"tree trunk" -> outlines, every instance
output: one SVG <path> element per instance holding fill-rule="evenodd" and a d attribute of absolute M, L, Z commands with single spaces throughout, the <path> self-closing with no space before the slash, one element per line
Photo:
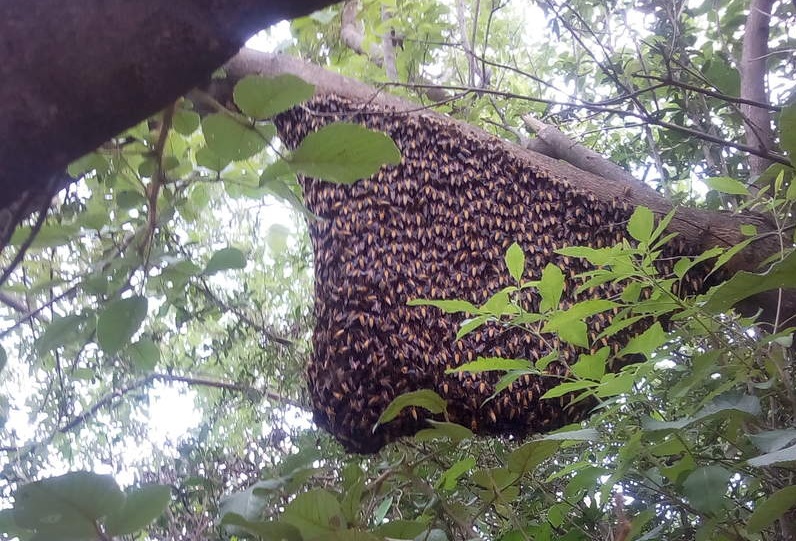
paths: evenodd
<path fill-rule="evenodd" d="M 767 104 L 769 100 L 766 88 L 766 66 L 768 50 L 769 26 L 773 0 L 751 0 L 749 16 L 746 21 L 740 66 L 741 82 L 741 97 L 762 104 Z M 774 146 L 774 137 L 771 125 L 770 110 L 746 104 L 742 104 L 741 109 L 744 119 L 747 145 L 764 150 L 772 150 Z M 751 154 L 748 159 L 751 177 L 759 176 L 771 163 L 767 158 Z"/>

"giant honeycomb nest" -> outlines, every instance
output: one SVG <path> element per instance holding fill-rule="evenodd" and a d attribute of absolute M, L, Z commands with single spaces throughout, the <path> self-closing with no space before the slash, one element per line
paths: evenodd
<path fill-rule="evenodd" d="M 389 134 L 402 152 L 401 164 L 382 168 L 375 176 L 346 186 L 305 178 L 301 180 L 307 207 L 320 218 L 309 223 L 315 258 L 315 325 L 312 357 L 306 371 L 315 422 L 335 436 L 349 452 L 374 453 L 387 443 L 426 427 L 427 410 L 410 407 L 392 422 L 374 428 L 381 413 L 396 396 L 413 390 L 432 389 L 448 401 L 448 418 L 481 434 L 521 437 L 554 429 L 582 419 L 593 405 L 587 402 L 572 403 L 572 396 L 540 401 L 540 396 L 559 382 L 561 378 L 526 375 L 488 402 L 500 374 L 495 372 L 445 374 L 445 370 L 482 357 L 539 359 L 558 348 L 560 360 L 548 365 L 547 373 L 561 377 L 584 350 L 561 342 L 552 334 L 541 340 L 520 330 L 492 322 L 457 341 L 454 337 L 465 316 L 445 314 L 433 307 L 406 305 L 411 299 L 464 299 L 479 305 L 500 289 L 513 284 L 503 259 L 507 248 L 516 241 L 526 253 L 525 277 L 537 280 L 548 263 L 556 264 L 568 278 L 561 306 L 589 298 L 611 298 L 622 292 L 610 285 L 593 288 L 575 298 L 576 275 L 590 269 L 588 262 L 555 254 L 557 248 L 573 245 L 600 247 L 613 245 L 627 238 L 626 225 L 633 209 L 618 199 L 605 201 L 588 192 L 575 189 L 564 179 L 551 177 L 508 151 L 504 145 L 475 137 L 433 117 L 405 114 L 369 104 L 361 105 L 327 94 L 277 117 L 278 134 L 292 148 L 309 133 L 332 121 L 353 121 Z M 587 320 L 593 350 L 609 344 L 615 352 L 652 322 L 644 320 L 607 340 L 595 338 L 610 322 L 611 314 L 600 314 Z M 664 259 L 693 251 L 677 238 L 665 248 Z M 529 288 L 520 301 L 526 310 L 539 310 L 539 295 Z M 699 275 L 685 282 L 685 293 L 696 291 L 701 285 Z"/>

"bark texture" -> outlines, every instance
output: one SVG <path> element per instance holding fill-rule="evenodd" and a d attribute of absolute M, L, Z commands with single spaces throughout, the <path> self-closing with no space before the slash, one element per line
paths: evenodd
<path fill-rule="evenodd" d="M 766 67 L 771 11 L 774 4 L 773 0 L 752 0 L 750 6 L 745 28 L 740 66 L 741 84 L 741 97 L 759 103 L 770 103 L 766 87 Z M 775 146 L 769 110 L 749 104 L 742 104 L 741 109 L 744 119 L 747 145 L 763 150 L 773 150 Z M 750 172 L 752 176 L 760 175 L 771 163 L 770 159 L 755 155 L 749 155 Z"/>
<path fill-rule="evenodd" d="M 333 3 L 328 0 L 169 0 L 83 0 L 76 2 L 57 0 L 6 0 L 0 18 L 0 132 L 0 160 L 5 165 L 0 173 L 0 209 L 8 208 L 30 190 L 41 190 L 49 179 L 77 157 L 87 153 L 117 133 L 152 114 L 196 86 L 205 83 L 214 70 L 236 53 L 253 33 L 281 19 L 299 16 Z"/>

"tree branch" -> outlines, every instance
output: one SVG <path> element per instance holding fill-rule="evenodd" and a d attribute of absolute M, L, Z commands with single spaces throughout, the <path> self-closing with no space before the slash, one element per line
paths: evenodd
<path fill-rule="evenodd" d="M 121 131 L 160 110 L 193 87 L 202 84 L 257 31 L 281 19 L 299 16 L 333 3 L 329 0 L 147 0 L 84 0 L 76 3 L 57 0 L 4 1 L 0 29 L 3 41 L 0 52 L 0 141 L 0 160 L 5 165 L 0 173 L 0 209 L 9 207 L 26 191 L 42 192 L 45 182 L 75 159 L 92 150 Z"/>
<path fill-rule="evenodd" d="M 528 142 L 528 148 L 537 151 L 554 158 L 561 159 L 579 168 L 610 180 L 616 180 L 638 185 L 638 189 L 656 191 L 634 177 L 622 168 L 594 151 L 575 142 L 555 127 L 544 123 L 536 119 L 531 114 L 525 114 L 522 118 L 527 128 L 537 134 L 537 138 Z"/>
<path fill-rule="evenodd" d="M 653 116 L 646 116 L 641 113 L 596 104 L 571 102 L 565 102 L 522 95 L 510 92 L 455 85 L 434 85 L 434 87 L 456 91 L 489 94 L 508 98 L 586 110 L 603 113 L 614 114 L 618 116 L 636 118 L 646 123 L 673 130 L 707 141 L 733 148 L 768 159 L 775 162 L 790 166 L 791 162 L 785 156 L 771 151 L 767 151 L 741 143 L 728 140 L 695 129 L 661 120 Z M 413 88 L 423 88 L 431 85 L 407 83 L 384 83 L 384 86 L 401 86 Z"/>
<path fill-rule="evenodd" d="M 395 57 L 387 58 L 387 53 L 395 53 L 392 45 L 391 36 L 383 36 L 383 46 L 390 39 L 389 47 L 381 47 L 374 43 L 367 52 L 364 47 L 364 26 L 358 17 L 361 6 L 359 0 L 347 0 L 343 6 L 342 15 L 341 40 L 345 45 L 358 54 L 365 56 L 377 66 L 386 70 L 386 79 L 391 82 L 397 82 L 397 71 L 395 71 Z M 418 82 L 423 84 L 422 91 L 429 99 L 435 102 L 444 102 L 449 100 L 450 96 L 437 85 L 431 84 L 427 81 L 420 79 Z"/>
<path fill-rule="evenodd" d="M 750 6 L 745 28 L 740 66 L 741 82 L 741 97 L 752 102 L 765 103 L 769 101 L 766 89 L 766 57 L 768 50 L 769 24 L 774 0 L 752 0 Z M 747 144 L 751 147 L 758 148 L 761 152 L 749 155 L 750 172 L 752 176 L 760 175 L 770 164 L 772 160 L 765 154 L 775 147 L 770 115 L 767 107 L 761 107 L 742 102 L 741 107 L 746 133 Z"/>
<path fill-rule="evenodd" d="M 44 440 L 21 446 L 8 445 L 0 447 L 0 452 L 31 452 L 40 447 L 49 444 L 57 434 L 64 434 L 74 429 L 94 417 L 102 409 L 115 407 L 120 399 L 132 392 L 150 385 L 156 381 L 168 383 L 182 383 L 192 386 L 200 386 L 233 391 L 245 394 L 254 392 L 272 401 L 302 409 L 307 409 L 304 405 L 272 391 L 263 391 L 248 385 L 208 378 L 201 376 L 187 376 L 159 373 L 153 373 L 146 376 L 139 378 L 124 386 L 109 392 L 103 396 L 83 412 L 75 416 L 55 430 L 52 435 Z"/>

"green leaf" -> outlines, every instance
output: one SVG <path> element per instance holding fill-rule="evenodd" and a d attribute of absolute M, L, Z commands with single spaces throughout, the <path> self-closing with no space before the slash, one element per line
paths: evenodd
<path fill-rule="evenodd" d="M 195 157 L 197 165 L 215 171 L 221 171 L 232 161 L 221 157 L 208 147 L 201 147 L 195 152 Z"/>
<path fill-rule="evenodd" d="M 277 521 L 252 521 L 248 520 L 240 514 L 232 512 L 227 512 L 221 519 L 222 526 L 235 526 L 241 528 L 250 534 L 266 541 L 302 541 L 302 536 L 298 529 L 291 524 Z"/>
<path fill-rule="evenodd" d="M 98 317 L 97 326 L 97 339 L 100 346 L 108 355 L 114 354 L 123 348 L 138 330 L 146 316 L 148 303 L 146 298 L 141 296 L 134 296 L 112 301 Z"/>
<path fill-rule="evenodd" d="M 428 420 L 433 428 L 421 430 L 415 434 L 416 441 L 428 441 L 436 439 L 447 439 L 454 442 L 458 442 L 473 437 L 473 432 L 469 429 L 461 425 L 453 423 Z"/>
<path fill-rule="evenodd" d="M 577 362 L 571 366 L 572 373 L 579 378 L 588 379 L 596 381 L 600 381 L 605 372 L 606 361 L 610 352 L 609 348 L 606 346 L 597 351 L 595 354 L 584 354 L 580 355 Z"/>
<path fill-rule="evenodd" d="M 424 389 L 402 394 L 398 396 L 391 402 L 378 419 L 378 424 L 384 424 L 394 419 L 405 407 L 421 407 L 435 414 L 445 412 L 448 403 L 436 393 L 428 389 Z"/>
<path fill-rule="evenodd" d="M 650 237 L 650 243 L 657 241 L 652 249 L 655 249 L 669 241 L 666 239 L 674 238 L 677 234 L 675 233 L 662 239 L 660 238 L 676 214 L 676 209 L 673 208 L 670 212 L 665 215 L 659 222 Z"/>
<path fill-rule="evenodd" d="M 585 348 L 589 346 L 588 331 L 586 324 L 582 321 L 572 321 L 568 324 L 557 328 L 559 337 L 564 341 L 568 343 L 580 346 Z"/>
<path fill-rule="evenodd" d="M 521 377 L 524 375 L 531 373 L 540 373 L 536 368 L 532 372 L 527 370 L 511 370 L 502 375 L 499 381 L 495 385 L 493 394 L 489 398 L 488 400 L 495 398 L 498 394 L 507 388 Z"/>
<path fill-rule="evenodd" d="M 558 360 L 559 356 L 559 350 L 554 350 L 549 353 L 535 362 L 535 368 L 540 371 L 544 371 L 552 362 Z"/>
<path fill-rule="evenodd" d="M 255 75 L 248 75 L 237 83 L 233 91 L 233 98 L 236 104 L 244 114 L 256 119 L 268 119 L 297 105 L 312 98 L 314 91 L 314 86 L 293 75 L 285 74 L 271 78 Z"/>
<path fill-rule="evenodd" d="M 639 335 L 633 337 L 629 340 L 627 345 L 619 352 L 618 357 L 626 356 L 630 354 L 639 353 L 645 355 L 649 360 L 653 353 L 668 340 L 668 336 L 657 320 L 652 326 Z"/>
<path fill-rule="evenodd" d="M 70 164 L 67 169 L 68 174 L 73 178 L 78 179 L 83 175 L 90 172 L 95 171 L 99 174 L 107 172 L 109 165 L 108 158 L 107 158 L 98 152 L 92 152 L 79 158 Z"/>
<path fill-rule="evenodd" d="M 599 434 L 597 430 L 593 428 L 587 428 L 583 429 L 559 431 L 547 435 L 542 438 L 542 440 L 571 441 L 593 441 L 595 442 L 600 440 Z"/>
<path fill-rule="evenodd" d="M 393 501 L 393 497 L 391 496 L 382 500 L 382 501 L 377 508 L 374 513 L 373 522 L 378 524 L 383 521 L 392 505 Z"/>
<path fill-rule="evenodd" d="M 654 215 L 649 208 L 642 206 L 637 206 L 629 220 L 627 228 L 629 234 L 635 239 L 640 242 L 649 243 L 651 240 L 654 227 Z"/>
<path fill-rule="evenodd" d="M 554 310 L 559 307 L 560 299 L 564 289 L 564 275 L 558 266 L 548 263 L 542 273 L 542 276 L 538 287 L 541 296 L 540 311 L 545 312 L 548 310 Z"/>
<path fill-rule="evenodd" d="M 796 201 L 796 181 L 792 180 L 786 192 L 786 200 L 791 201 Z"/>
<path fill-rule="evenodd" d="M 217 156 L 219 160 L 228 162 L 244 160 L 253 156 L 264 149 L 267 141 L 253 128 L 245 125 L 227 114 L 213 113 L 205 117 L 202 122 L 202 129 L 208 148 Z"/>
<path fill-rule="evenodd" d="M 241 269 L 245 268 L 246 264 L 246 257 L 242 251 L 233 247 L 227 247 L 217 251 L 212 255 L 203 272 L 206 275 L 211 275 L 224 270 Z"/>
<path fill-rule="evenodd" d="M 310 177 L 340 183 L 352 183 L 362 178 L 370 177 L 384 164 L 396 165 L 400 163 L 401 157 L 400 152 L 390 137 L 383 133 L 370 130 L 357 124 L 345 123 L 335 123 L 326 126 L 306 137 L 288 160 L 297 171 Z"/>
<path fill-rule="evenodd" d="M 200 117 L 196 112 L 183 109 L 179 109 L 175 111 L 172 121 L 172 124 L 175 130 L 179 133 L 186 136 L 190 135 L 198 129 L 200 124 Z"/>
<path fill-rule="evenodd" d="M 452 490 L 456 488 L 459 478 L 476 465 L 475 459 L 471 457 L 467 457 L 456 462 L 444 472 L 437 483 L 437 487 L 441 487 L 445 490 Z"/>
<path fill-rule="evenodd" d="M 605 398 L 623 394 L 630 393 L 635 382 L 635 372 L 628 370 L 618 374 L 611 373 L 604 375 L 596 391 L 596 397 Z"/>
<path fill-rule="evenodd" d="M 330 541 L 384 541 L 384 539 L 375 535 L 372 533 L 367 531 L 352 529 L 335 531 L 325 535 L 317 540 Z"/>
<path fill-rule="evenodd" d="M 599 384 L 595 382 L 586 380 L 580 380 L 578 381 L 562 383 L 550 389 L 540 397 L 543 399 L 547 399 L 556 398 L 575 391 L 596 388 Z"/>
<path fill-rule="evenodd" d="M 579 499 L 584 492 L 592 492 L 602 483 L 598 482 L 600 478 L 611 473 L 611 471 L 605 468 L 593 466 L 588 466 L 580 468 L 570 481 L 568 482 L 564 492 L 565 496 L 570 500 Z"/>
<path fill-rule="evenodd" d="M 773 523 L 780 518 L 790 509 L 796 506 L 796 486 L 788 486 L 775 492 L 764 501 L 756 506 L 754 511 L 750 517 L 747 524 L 747 530 L 751 533 L 758 533 Z"/>
<path fill-rule="evenodd" d="M 720 268 L 724 265 L 738 253 L 743 250 L 755 239 L 753 238 L 747 238 L 731 247 L 723 252 L 717 259 L 714 265 L 713 270 L 714 271 Z"/>
<path fill-rule="evenodd" d="M 547 459 L 554 455 L 560 446 L 560 442 L 552 440 L 535 440 L 524 444 L 512 452 L 509 456 L 507 462 L 508 469 L 519 474 L 523 474 L 532 471 L 540 465 Z"/>
<path fill-rule="evenodd" d="M 775 465 L 784 465 L 796 462 L 796 444 L 783 449 L 755 457 L 748 460 L 748 464 L 757 467 L 763 467 Z"/>
<path fill-rule="evenodd" d="M 548 509 L 547 518 L 551 525 L 556 528 L 560 527 L 572 508 L 572 505 L 567 503 L 561 503 L 552 506 Z"/>
<path fill-rule="evenodd" d="M 77 226 L 70 224 L 46 224 L 38 229 L 30 246 L 32 248 L 51 248 L 65 245 L 73 241 L 78 232 Z M 15 229 L 7 244 L 14 246 L 19 246 L 26 242 L 33 232 L 31 226 L 20 226 Z"/>
<path fill-rule="evenodd" d="M 282 224 L 276 223 L 271 225 L 266 233 L 266 242 L 272 254 L 276 255 L 283 252 L 287 246 L 287 240 L 290 234 L 290 229 Z"/>
<path fill-rule="evenodd" d="M 134 343 L 127 349 L 127 353 L 131 361 L 137 370 L 144 372 L 152 371 L 160 361 L 160 349 L 150 338 L 143 338 Z"/>
<path fill-rule="evenodd" d="M 412 299 L 407 302 L 407 306 L 432 306 L 440 309 L 445 313 L 457 313 L 462 312 L 472 314 L 476 314 L 480 312 L 478 308 L 470 302 L 462 300 L 439 300 L 417 299 Z"/>
<path fill-rule="evenodd" d="M 428 529 L 428 525 L 422 522 L 406 520 L 394 520 L 380 525 L 372 532 L 381 538 L 407 540 L 411 540 L 420 535 Z"/>
<path fill-rule="evenodd" d="M 756 396 L 750 395 L 742 395 L 734 393 L 728 393 L 716 398 L 693 416 L 687 416 L 675 421 L 666 422 L 649 419 L 642 423 L 644 431 L 669 431 L 682 429 L 698 421 L 709 419 L 721 415 L 731 415 L 737 412 L 749 416 L 759 415 L 761 411 L 760 402 Z"/>
<path fill-rule="evenodd" d="M 9 508 L 0 510 L 0 534 L 5 534 L 4 539 L 12 539 L 16 537 L 23 541 L 27 540 L 30 536 L 31 532 L 18 526 L 14 520 L 13 515 L 13 509 Z"/>
<path fill-rule="evenodd" d="M 281 185 L 285 188 L 273 188 L 273 194 L 285 199 L 284 189 L 289 190 L 291 194 L 295 195 L 286 185 L 286 181 L 295 181 L 295 174 L 288 163 L 284 159 L 280 159 L 268 164 L 260 175 L 259 186 L 264 187 L 266 186 L 271 187 L 272 184 Z"/>
<path fill-rule="evenodd" d="M 332 493 L 323 489 L 316 489 L 300 494 L 286 506 L 283 515 L 283 520 L 297 528 L 301 534 L 303 539 L 310 539 L 343 529 L 347 526 L 340 504 Z"/>
<path fill-rule="evenodd" d="M 487 315 L 483 315 L 473 318 L 465 319 L 462 323 L 456 335 L 455 339 L 458 340 L 465 336 L 485 323 L 491 318 Z"/>
<path fill-rule="evenodd" d="M 479 357 L 475 361 L 467 363 L 458 367 L 450 368 L 445 371 L 446 374 L 461 372 L 468 372 L 475 373 L 498 370 L 502 371 L 521 370 L 525 371 L 533 369 L 530 361 L 523 359 L 509 359 L 497 357 Z"/>
<path fill-rule="evenodd" d="M 735 179 L 728 177 L 710 177 L 703 180 L 707 187 L 718 192 L 735 195 L 748 195 L 749 192 L 746 186 L 741 182 Z"/>
<path fill-rule="evenodd" d="M 779 123 L 780 145 L 792 160 L 796 157 L 796 104 L 792 104 L 783 108 L 779 115 Z"/>
<path fill-rule="evenodd" d="M 165 510 L 171 498 L 171 488 L 166 485 L 148 485 L 131 490 L 127 495 L 124 505 L 115 512 L 109 515 L 105 521 L 106 533 L 111 536 L 129 535 L 143 529 L 160 516 Z"/>
<path fill-rule="evenodd" d="M 757 226 L 750 224 L 741 224 L 739 229 L 744 236 L 756 236 L 758 233 Z"/>
<path fill-rule="evenodd" d="M 55 317 L 46 328 L 44 332 L 36 342 L 36 351 L 42 354 L 60 347 L 75 337 L 86 321 L 86 316 L 82 314 L 73 314 L 62 317 Z"/>
<path fill-rule="evenodd" d="M 693 506 L 699 511 L 710 514 L 716 514 L 724 508 L 726 501 L 726 491 L 732 472 L 719 465 L 712 465 L 695 469 L 683 482 L 683 492 Z"/>
<path fill-rule="evenodd" d="M 81 380 L 88 381 L 93 379 L 97 375 L 94 369 L 88 368 L 75 368 L 71 374 L 71 378 L 75 380 Z"/>
<path fill-rule="evenodd" d="M 738 302 L 751 296 L 769 290 L 781 288 L 796 288 L 796 252 L 791 252 L 784 259 L 773 264 L 767 272 L 760 274 L 751 273 L 746 271 L 737 272 L 732 278 L 720 285 L 712 288 L 708 293 L 709 297 L 704 307 L 708 311 L 716 313 L 727 311 Z"/>
<path fill-rule="evenodd" d="M 677 260 L 674 267 L 674 272 L 678 278 L 682 279 L 689 270 L 699 263 L 720 255 L 726 251 L 720 247 L 714 247 L 707 250 L 695 258 L 693 260 L 687 257 L 683 257 Z"/>
<path fill-rule="evenodd" d="M 517 481 L 521 473 L 519 471 L 506 468 L 490 468 L 475 471 L 471 476 L 471 481 L 481 487 L 496 492 L 500 492 L 512 485 Z"/>
<path fill-rule="evenodd" d="M 509 295 L 509 288 L 505 288 L 495 293 L 481 306 L 479 311 L 483 313 L 489 314 L 495 317 L 499 317 L 505 314 L 512 314 L 517 312 L 516 307 L 512 305 Z"/>
<path fill-rule="evenodd" d="M 749 435 L 750 441 L 761 451 L 767 453 L 779 450 L 796 441 L 796 429 L 782 429 L 780 430 L 771 430 Z"/>
<path fill-rule="evenodd" d="M 525 266 L 525 255 L 521 247 L 515 242 L 508 248 L 504 259 L 510 274 L 516 282 L 520 282 Z"/>
<path fill-rule="evenodd" d="M 96 521 L 117 511 L 124 504 L 124 495 L 112 477 L 83 471 L 79 471 L 30 483 L 19 488 L 15 495 L 14 520 L 20 527 L 36 531 L 40 534 L 57 534 L 66 539 L 96 539 Z"/>
<path fill-rule="evenodd" d="M 586 318 L 601 312 L 609 310 L 619 305 L 615 302 L 603 299 L 592 299 L 577 303 L 567 310 L 557 313 L 550 317 L 542 332 L 554 332 L 574 322 L 583 320 Z"/>
<path fill-rule="evenodd" d="M 566 248 L 557 249 L 556 253 L 563 255 L 585 259 L 594 265 L 599 267 L 606 265 L 612 261 L 615 256 L 611 248 L 570 247 L 564 247 Z"/>

